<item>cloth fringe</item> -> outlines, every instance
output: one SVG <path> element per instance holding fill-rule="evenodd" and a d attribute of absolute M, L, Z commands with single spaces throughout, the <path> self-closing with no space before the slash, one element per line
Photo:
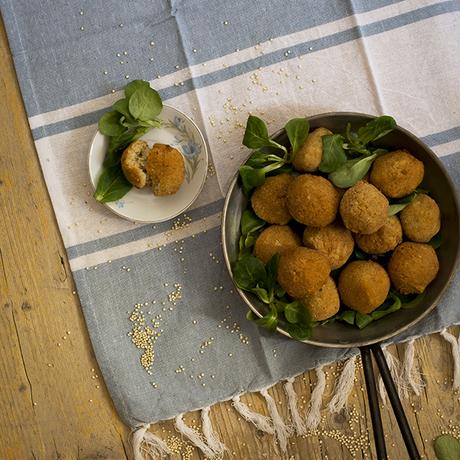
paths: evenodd
<path fill-rule="evenodd" d="M 235 409 L 245 420 L 254 424 L 257 429 L 263 432 L 274 435 L 275 431 L 272 423 L 269 417 L 255 412 L 250 409 L 247 405 L 240 400 L 240 396 L 235 396 L 232 400 L 232 404 Z"/>
<path fill-rule="evenodd" d="M 161 439 L 149 431 L 150 424 L 146 424 L 137 428 L 132 434 L 132 440 L 134 460 L 144 460 L 145 458 L 156 459 L 167 455 L 171 455 L 172 453 L 165 442 Z"/>
<path fill-rule="evenodd" d="M 212 427 L 211 421 L 209 416 L 210 408 L 209 406 L 204 408 L 201 412 L 202 422 L 202 428 L 206 441 L 208 445 L 216 454 L 220 456 L 218 459 L 222 457 L 226 449 L 225 445 L 220 441 Z"/>
<path fill-rule="evenodd" d="M 398 358 L 388 351 L 387 348 L 383 348 L 383 352 L 393 380 L 397 389 L 400 399 L 407 387 L 403 381 L 401 374 L 401 364 Z M 379 394 L 383 404 L 386 404 L 386 399 L 387 393 L 381 376 L 379 374 L 378 381 L 378 388 Z"/>
<path fill-rule="evenodd" d="M 306 427 L 309 429 L 315 429 L 319 425 L 321 418 L 321 414 L 320 414 L 322 402 L 323 395 L 325 390 L 326 381 L 324 372 L 322 366 L 316 369 L 317 381 L 316 386 L 311 394 L 311 398 L 309 404 L 306 414 Z"/>
<path fill-rule="evenodd" d="M 292 433 L 292 429 L 286 425 L 278 411 L 275 400 L 268 393 L 267 389 L 264 389 L 259 392 L 265 398 L 267 405 L 268 411 L 271 417 L 275 433 L 275 437 L 278 442 L 280 448 L 283 453 L 285 453 L 287 448 L 287 443 L 288 439 Z"/>
<path fill-rule="evenodd" d="M 352 356 L 354 357 L 349 358 L 344 367 L 335 387 L 334 395 L 329 403 L 328 407 L 331 413 L 338 413 L 346 406 L 349 395 L 353 387 L 354 380 L 355 376 L 355 370 L 356 356 Z"/>
<path fill-rule="evenodd" d="M 204 442 L 199 433 L 186 425 L 183 419 L 183 414 L 179 414 L 175 420 L 175 426 L 178 432 L 188 438 L 191 443 L 196 447 L 201 450 L 205 457 L 211 460 L 217 460 L 222 458 L 223 454 L 224 453 L 215 451 L 211 446 Z"/>
<path fill-rule="evenodd" d="M 440 334 L 445 340 L 451 344 L 451 348 L 453 359 L 453 367 L 454 365 L 453 374 L 453 390 L 458 390 L 460 387 L 460 336 L 456 340 L 455 336 L 448 332 L 447 329 L 443 329 Z"/>
<path fill-rule="evenodd" d="M 294 427 L 297 435 L 302 435 L 306 434 L 306 428 L 305 423 L 299 413 L 298 408 L 298 398 L 293 385 L 294 378 L 288 378 L 284 386 L 285 391 L 288 401 L 289 408 Z"/>
<path fill-rule="evenodd" d="M 405 351 L 403 366 L 401 373 L 401 379 L 403 387 L 402 390 L 403 395 L 406 399 L 409 395 L 409 388 L 411 388 L 416 395 L 419 396 L 423 387 L 425 385 L 419 370 L 415 362 L 415 350 L 414 343 L 415 339 L 411 339 L 407 344 Z"/>

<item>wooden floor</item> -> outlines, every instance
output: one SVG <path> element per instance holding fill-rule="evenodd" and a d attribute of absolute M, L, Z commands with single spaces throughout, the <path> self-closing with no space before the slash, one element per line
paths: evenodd
<path fill-rule="evenodd" d="M 38 162 L 23 106 L 4 30 L 0 27 L 0 98 L 3 108 L 0 115 L 0 459 L 123 459 L 132 457 L 128 436 L 129 432 L 117 416 L 97 366 L 74 287 L 65 252 Z M 412 396 L 405 405 L 417 444 L 425 458 L 434 459 L 432 440 L 443 431 L 460 424 L 459 397 L 451 392 L 452 373 L 450 347 L 437 335 L 416 341 L 416 361 L 423 371 L 426 386 L 420 397 Z M 376 458 L 372 447 L 353 451 L 361 436 L 370 437 L 371 427 L 365 399 L 362 370 L 356 372 L 356 384 L 346 413 L 331 417 L 326 414 L 319 433 L 303 438 L 291 437 L 287 459 L 325 459 Z M 228 448 L 225 458 L 248 459 L 276 459 L 271 436 L 262 435 L 240 418 L 228 403 L 214 405 L 211 414 L 213 423 Z M 152 428 L 180 453 L 179 458 L 202 459 L 198 452 L 178 437 L 171 423 L 162 423 Z M 384 407 L 383 414 L 390 459 L 400 460 L 406 458 L 401 437 L 389 410 Z M 304 408 L 310 397 L 310 386 L 315 383 L 315 373 L 296 378 L 295 387 L 300 398 L 299 405 Z M 285 417 L 287 413 L 283 389 L 278 385 L 272 392 Z M 252 395 L 242 398 L 256 410 L 266 411 L 259 395 Z M 335 366 L 327 368 L 327 395 L 332 391 Z M 198 414 L 190 414 L 185 421 L 199 424 Z M 402 346 L 390 349 L 401 356 L 405 350 Z"/>

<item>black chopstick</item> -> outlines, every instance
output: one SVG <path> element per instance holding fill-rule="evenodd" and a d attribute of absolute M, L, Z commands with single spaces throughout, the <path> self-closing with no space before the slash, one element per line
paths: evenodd
<path fill-rule="evenodd" d="M 370 410 L 373 429 L 374 439 L 377 457 L 378 460 L 387 460 L 387 455 L 383 429 L 377 392 L 375 379 L 370 351 L 369 347 L 360 347 L 364 373 Z"/>
<path fill-rule="evenodd" d="M 408 453 L 411 460 L 418 460 L 421 458 L 416 445 L 408 422 L 389 369 L 384 355 L 380 345 L 376 344 L 370 347 L 378 366 L 390 401 L 404 441 Z"/>

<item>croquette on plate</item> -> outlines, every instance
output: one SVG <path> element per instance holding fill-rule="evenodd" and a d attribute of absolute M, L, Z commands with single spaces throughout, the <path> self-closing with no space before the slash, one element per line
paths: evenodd
<path fill-rule="evenodd" d="M 123 152 L 121 159 L 121 164 L 123 173 L 127 180 L 133 185 L 138 188 L 142 188 L 151 185 L 151 177 L 146 173 L 145 164 L 150 153 L 150 149 L 147 143 L 141 140 L 136 141 L 131 143 Z"/>
<path fill-rule="evenodd" d="M 146 172 L 152 179 L 152 187 L 154 195 L 159 196 L 165 196 L 175 194 L 181 186 L 185 177 L 185 168 L 183 156 L 178 150 L 168 145 L 162 144 L 154 144 L 147 159 L 146 166 Z"/>

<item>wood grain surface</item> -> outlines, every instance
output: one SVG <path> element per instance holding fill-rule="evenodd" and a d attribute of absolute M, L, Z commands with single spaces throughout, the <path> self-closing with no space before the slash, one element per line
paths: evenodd
<path fill-rule="evenodd" d="M 0 114 L 0 398 L 0 459 L 117 459 L 132 458 L 128 430 L 117 416 L 95 360 L 61 239 L 39 165 L 20 94 L 3 25 L 0 30 L 0 99 L 2 103 Z M 435 459 L 431 441 L 443 431 L 460 424 L 460 397 L 451 391 L 452 367 L 450 347 L 438 334 L 416 341 L 416 363 L 422 370 L 426 385 L 420 397 L 413 395 L 404 404 L 418 445 L 425 458 Z M 355 385 L 347 410 L 331 417 L 324 409 L 324 420 L 317 435 L 290 438 L 287 459 L 323 459 L 374 458 L 370 420 L 366 401 L 362 370 L 358 366 Z M 228 448 L 225 458 L 248 459 L 277 459 L 271 436 L 262 434 L 240 418 L 228 402 L 214 405 L 211 411 L 213 425 Z M 180 438 L 170 421 L 151 427 L 179 453 L 174 458 L 202 459 L 198 451 Z M 390 408 L 383 407 L 382 417 L 386 433 L 390 459 L 398 460 L 407 458 L 402 440 Z M 297 378 L 295 384 L 301 410 L 306 408 L 316 378 L 313 371 Z M 270 391 L 278 403 L 283 416 L 288 417 L 283 385 L 278 385 Z M 326 401 L 332 390 L 340 365 L 327 367 Z M 254 410 L 266 413 L 265 404 L 258 394 L 242 397 Z M 361 436 L 369 438 L 368 447 L 351 452 L 349 448 Z M 199 425 L 199 414 L 186 415 L 186 422 Z M 389 348 L 402 358 L 405 345 Z"/>

